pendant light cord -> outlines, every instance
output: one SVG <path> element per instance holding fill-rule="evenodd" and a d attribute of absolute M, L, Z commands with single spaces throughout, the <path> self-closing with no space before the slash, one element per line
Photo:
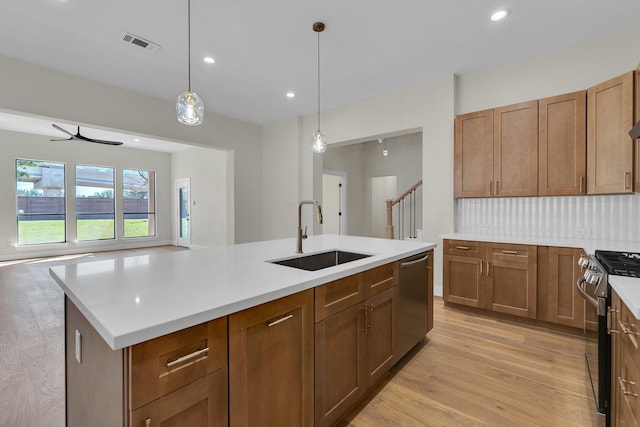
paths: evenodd
<path fill-rule="evenodd" d="M 318 106 L 317 112 L 318 110 L 318 131 L 320 131 L 320 32 L 317 32 L 317 66 L 318 86 L 317 84 L 318 90 L 318 94 L 317 98 Z"/>
<path fill-rule="evenodd" d="M 190 0 L 188 0 L 188 92 L 191 92 L 191 34 L 190 27 L 191 25 Z"/>

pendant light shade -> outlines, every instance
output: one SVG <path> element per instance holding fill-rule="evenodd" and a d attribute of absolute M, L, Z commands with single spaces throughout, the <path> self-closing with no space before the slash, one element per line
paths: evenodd
<path fill-rule="evenodd" d="M 202 100 L 196 93 L 191 90 L 191 45 L 190 4 L 190 0 L 188 0 L 188 90 L 177 97 L 176 108 L 177 118 L 180 123 L 187 125 L 198 125 L 202 123 L 204 118 L 204 105 Z"/>
<path fill-rule="evenodd" d="M 325 152 L 327 147 L 326 138 L 325 134 L 321 132 L 320 127 L 320 34 L 325 28 L 325 24 L 321 22 L 315 22 L 312 27 L 314 32 L 316 32 L 318 36 L 317 47 L 318 85 L 318 98 L 317 120 L 318 126 L 317 131 L 313 135 L 311 141 L 311 145 L 313 153 L 321 153 Z"/>

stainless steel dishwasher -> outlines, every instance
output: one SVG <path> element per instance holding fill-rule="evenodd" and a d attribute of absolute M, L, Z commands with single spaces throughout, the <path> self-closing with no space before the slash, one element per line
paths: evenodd
<path fill-rule="evenodd" d="M 429 282 L 429 273 L 430 263 L 429 256 L 434 252 L 426 252 L 400 260 L 399 277 L 399 296 L 397 320 L 398 324 L 398 332 L 397 345 L 398 359 L 402 358 L 409 350 L 424 339 L 430 327 L 430 314 L 429 299 L 429 292 L 433 292 Z"/>

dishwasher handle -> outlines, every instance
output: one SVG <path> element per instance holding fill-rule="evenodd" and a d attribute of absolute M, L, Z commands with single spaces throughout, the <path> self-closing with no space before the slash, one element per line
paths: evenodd
<path fill-rule="evenodd" d="M 424 262 L 428 259 L 429 255 L 430 254 L 426 254 L 425 256 L 416 260 L 411 261 L 403 262 L 400 263 L 400 268 L 410 267 L 411 266 Z"/>

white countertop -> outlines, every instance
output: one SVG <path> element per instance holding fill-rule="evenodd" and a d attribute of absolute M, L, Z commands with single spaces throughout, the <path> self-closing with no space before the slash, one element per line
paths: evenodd
<path fill-rule="evenodd" d="M 381 265 L 432 249 L 437 245 L 428 242 L 366 238 L 352 236 L 320 235 L 310 237 L 302 242 L 305 255 L 335 249 L 370 254 L 371 257 L 316 271 L 309 271 L 273 264 L 266 261 L 295 257 L 295 238 L 193 250 L 142 255 L 115 255 L 90 262 L 82 262 L 50 267 L 50 274 L 110 347 L 116 350 L 230 314 Z"/>
<path fill-rule="evenodd" d="M 592 254 L 597 250 L 640 252 L 640 242 L 619 241 L 611 240 L 577 239 L 571 239 L 539 237 L 514 237 L 485 234 L 455 233 L 450 233 L 439 236 L 444 239 L 463 240 L 533 245 L 544 246 L 551 246 L 580 248 L 584 249 L 587 253 Z M 640 320 L 640 279 L 636 279 L 627 277 L 609 275 L 609 283 L 636 318 Z"/>

